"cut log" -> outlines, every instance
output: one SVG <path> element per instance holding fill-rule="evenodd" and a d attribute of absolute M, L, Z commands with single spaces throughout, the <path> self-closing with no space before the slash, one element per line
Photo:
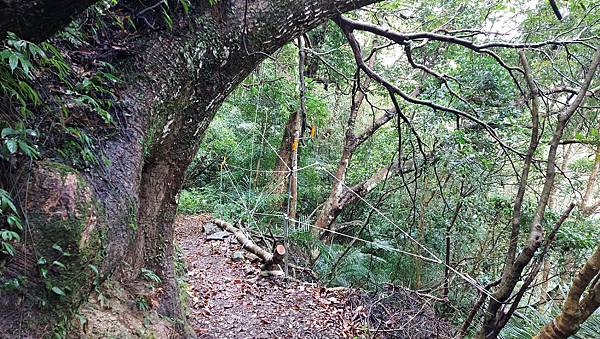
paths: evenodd
<path fill-rule="evenodd" d="M 261 276 L 280 276 L 285 275 L 279 264 L 283 261 L 286 251 L 284 245 L 278 244 L 274 249 L 271 257 L 271 261 L 265 262 L 261 269 Z"/>
<path fill-rule="evenodd" d="M 258 256 L 264 264 L 263 267 L 263 271 L 273 272 L 276 270 L 281 270 L 277 266 L 281 263 L 285 255 L 286 251 L 285 247 L 281 244 L 277 245 L 272 254 L 257 245 L 244 234 L 240 229 L 225 221 L 218 219 L 214 219 L 213 223 L 220 227 L 225 231 L 232 233 L 240 243 L 244 249 Z"/>
<path fill-rule="evenodd" d="M 219 219 L 215 219 L 211 221 L 213 223 L 221 228 L 225 231 L 232 233 L 245 250 L 257 256 L 263 263 L 261 275 L 265 276 L 272 275 L 282 275 L 283 272 L 279 266 L 282 262 L 286 253 L 286 249 L 284 245 L 278 244 L 274 249 L 272 254 L 257 245 L 244 234 L 240 229 L 225 221 Z M 313 271 L 308 268 L 298 266 L 290 263 L 288 266 L 293 269 L 304 272 L 312 277 L 313 279 L 318 280 L 318 276 Z"/>
<path fill-rule="evenodd" d="M 281 263 L 283 261 L 286 251 L 285 246 L 281 244 L 278 244 L 275 248 L 272 255 L 272 260 L 271 264 L 273 264 L 273 265 Z"/>

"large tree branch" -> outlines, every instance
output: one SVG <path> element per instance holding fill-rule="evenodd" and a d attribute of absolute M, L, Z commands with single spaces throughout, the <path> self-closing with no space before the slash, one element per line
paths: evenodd
<path fill-rule="evenodd" d="M 560 46 L 568 44 L 583 43 L 596 37 L 582 39 L 566 40 L 548 40 L 535 43 L 512 43 L 500 41 L 478 44 L 472 41 L 450 35 L 429 32 L 402 33 L 393 30 L 366 22 L 349 19 L 345 17 L 341 17 L 340 21 L 350 28 L 365 31 L 385 37 L 399 44 L 405 45 L 411 41 L 420 40 L 431 40 L 451 43 L 459 45 L 475 51 L 484 53 L 491 48 L 511 48 L 515 49 L 530 48 L 537 48 L 552 45 Z"/>
<path fill-rule="evenodd" d="M 549 0 L 549 2 L 553 11 L 558 20 L 562 20 L 562 15 L 559 9 L 555 0 Z"/>
<path fill-rule="evenodd" d="M 598 282 L 598 276 L 600 268 L 600 242 L 595 251 L 580 270 L 574 279 L 560 314 L 555 317 L 550 323 L 544 326 L 538 335 L 533 338 L 540 339 L 554 339 L 565 338 L 576 333 L 581 325 L 600 305 L 600 285 Z M 582 296 L 589 286 L 588 294 L 582 298 Z"/>
<path fill-rule="evenodd" d="M 523 297 L 538 274 L 549 248 L 553 242 L 559 229 L 569 216 L 576 204 L 571 203 L 555 224 L 547 238 L 541 253 L 532 266 L 533 266 L 528 275 L 519 289 L 512 299 L 512 304 L 508 310 L 499 315 L 498 324 L 495 335 L 498 335 L 503 328 L 517 309 Z"/>
<path fill-rule="evenodd" d="M 65 26 L 78 14 L 96 2 L 98 0 L 39 0 L 35 1 L 25 0 L 0 0 L 0 40 L 5 40 L 7 32 L 13 32 L 20 38 L 36 42 L 42 41 L 48 38 Z"/>
<path fill-rule="evenodd" d="M 435 102 L 414 97 L 406 93 L 377 73 L 365 63 L 361 56 L 361 48 L 352 31 L 353 29 L 351 25 L 348 25 L 346 19 L 338 15 L 334 20 L 343 31 L 348 41 L 353 53 L 358 66 L 369 76 L 386 88 L 392 94 L 396 94 L 406 101 L 415 104 L 428 107 L 435 110 L 444 111 L 469 120 L 482 126 L 494 140 L 496 140 L 503 148 L 512 150 L 513 152 L 518 153 L 517 151 L 513 150 L 501 140 L 493 128 L 485 122 L 473 115 L 455 108 L 442 105 Z"/>
<path fill-rule="evenodd" d="M 235 18 L 239 25 L 232 25 L 231 29 L 244 28 L 246 33 L 251 33 L 254 29 L 272 33 L 281 32 L 295 35 L 309 26 L 313 26 L 329 17 L 371 4 L 382 0 L 319 0 L 287 1 L 283 2 L 264 0 L 250 2 L 246 0 L 235 0 L 226 2 L 227 10 L 235 15 L 228 15 L 228 19 Z M 6 32 L 12 32 L 23 39 L 38 42 L 45 40 L 67 25 L 79 14 L 99 0 L 0 0 L 0 40 L 6 39 Z M 207 6 L 207 0 L 192 0 L 190 4 L 194 7 L 202 8 Z M 287 34 L 266 34 L 265 37 L 269 37 L 273 40 L 284 38 Z M 279 13 L 275 21 L 273 13 Z M 224 5 L 218 3 L 215 7 Z M 270 20 L 263 20 L 268 16 Z"/>
<path fill-rule="evenodd" d="M 513 215 L 511 225 L 511 236 L 509 242 L 509 247 L 507 251 L 505 267 L 503 274 L 504 278 L 511 272 L 510 267 L 514 264 L 520 227 L 521 219 L 522 205 L 528 181 L 529 173 L 533 158 L 538 145 L 539 115 L 539 99 L 538 90 L 534 83 L 529 64 L 523 51 L 519 52 L 520 61 L 524 70 L 525 78 L 531 99 L 531 107 L 530 105 L 531 115 L 532 129 L 529 146 L 525 158 L 513 209 Z"/>
<path fill-rule="evenodd" d="M 353 146 L 354 150 L 371 137 L 377 130 L 383 126 L 393 118 L 396 114 L 395 110 L 387 109 L 383 115 L 378 118 L 364 130 L 361 134 L 357 135 L 354 139 Z"/>

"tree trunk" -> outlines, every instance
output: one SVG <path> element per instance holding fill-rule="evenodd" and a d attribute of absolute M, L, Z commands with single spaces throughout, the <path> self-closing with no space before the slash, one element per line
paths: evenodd
<path fill-rule="evenodd" d="M 282 141 L 278 153 L 272 179 L 272 184 L 274 188 L 273 192 L 277 194 L 283 194 L 287 189 L 286 181 L 285 179 L 290 172 L 292 159 L 292 149 L 294 141 L 294 136 L 297 130 L 299 132 L 301 128 L 301 118 L 299 113 L 297 111 L 290 114 L 286 124 Z"/>
<path fill-rule="evenodd" d="M 540 339 L 563 339 L 575 334 L 579 329 L 580 325 L 594 312 L 600 307 L 600 242 L 595 251 L 580 270 L 573 281 L 561 311 L 551 322 L 544 326 L 538 335 L 533 338 Z"/>
<path fill-rule="evenodd" d="M 558 146 L 564 131 L 569 120 L 584 101 L 586 97 L 586 93 L 600 63 L 600 46 L 596 52 L 590 65 L 584 76 L 581 88 L 573 101 L 559 114 L 558 121 L 553 132 L 548 153 L 543 188 L 538 201 L 530 230 L 528 242 L 521 252 L 516 256 L 514 232 L 511 236 L 511 242 L 507 256 L 507 263 L 502 275 L 501 282 L 493 294 L 494 298 L 490 300 L 486 310 L 483 324 L 478 335 L 481 338 L 497 338 L 507 320 L 502 311 L 504 302 L 509 299 L 521 277 L 522 272 L 532 259 L 544 240 L 544 229 L 542 225 L 552 188 L 553 188 L 556 175 L 556 158 Z M 535 93 L 530 73 L 526 70 L 526 78 L 531 93 Z M 520 211 L 515 203 L 514 223 Z M 521 182 L 521 186 L 527 182 Z"/>
<path fill-rule="evenodd" d="M 313 235 L 325 234 L 335 221 L 338 216 L 346 205 L 364 196 L 378 183 L 384 180 L 388 176 L 389 168 L 382 169 L 377 172 L 368 180 L 352 188 L 347 187 L 345 179 L 351 159 L 355 150 L 374 133 L 394 116 L 389 110 L 364 131 L 359 135 L 356 134 L 355 125 L 360 112 L 361 106 L 365 98 L 365 91 L 367 91 L 370 83 L 370 78 L 365 78 L 361 83 L 357 72 L 357 77 L 355 81 L 355 86 L 360 85 L 355 90 L 352 100 L 352 104 L 346 126 L 344 145 L 333 180 L 330 193 L 321 210 L 315 222 L 315 228 L 311 229 Z M 371 67 L 375 64 L 376 58 L 375 48 L 368 63 Z M 353 192 L 354 188 L 362 189 L 363 193 L 358 193 L 358 195 Z"/>
<path fill-rule="evenodd" d="M 580 208 L 584 215 L 588 216 L 594 213 L 600 206 L 600 198 L 597 202 L 592 202 L 593 195 L 600 171 L 600 146 L 597 146 L 594 152 L 594 162 L 586 187 L 581 203 Z"/>
<path fill-rule="evenodd" d="M 349 161 L 344 159 L 347 157 L 346 151 L 344 151 L 336 172 L 330 195 L 319 215 L 315 223 L 317 227 L 314 234 L 320 234 L 322 238 L 331 235 L 326 231 L 331 229 L 336 219 L 341 213 L 346 206 L 350 205 L 363 198 L 368 194 L 387 178 L 401 173 L 405 174 L 413 172 L 415 168 L 413 161 L 409 160 L 403 161 L 401 166 L 397 159 L 391 164 L 381 168 L 368 179 L 350 187 L 346 185 L 344 181 Z"/>
<path fill-rule="evenodd" d="M 221 1 L 213 7 L 204 2 L 194 2 L 189 13 L 171 13 L 173 28 L 163 25 L 149 30 L 141 18 L 136 33 L 127 35 L 125 54 L 121 50 L 118 59 L 104 58 L 115 65 L 117 74 L 123 79 L 123 88 L 118 89 L 111 113 L 119 118 L 119 133 L 98 129 L 93 136 L 98 142 L 97 148 L 106 158 L 108 165 L 68 174 L 50 168 L 47 162 L 40 162 L 33 172 L 30 191 L 36 193 L 35 202 L 27 205 L 27 215 L 40 217 L 29 219 L 30 233 L 43 240 L 52 219 L 45 217 L 47 201 L 54 192 L 46 187 L 51 184 L 70 194 L 70 199 L 60 199 L 56 208 L 59 218 L 79 223 L 72 238 L 54 239 L 78 250 L 67 275 L 82 275 L 88 263 L 96 264 L 107 277 L 117 272 L 114 277 L 126 282 L 134 280 L 142 268 L 151 269 L 161 277 L 163 283 L 158 309 L 164 316 L 182 318 L 173 268 L 173 222 L 176 211 L 176 197 L 183 183 L 184 173 L 194 156 L 205 130 L 224 99 L 265 57 L 304 31 L 316 26 L 331 16 L 375 2 L 375 0 L 331 0 L 279 1 L 262 0 L 258 1 Z M 74 14 L 92 2 L 83 0 L 73 7 L 59 6 L 53 11 L 33 10 L 17 22 L 3 19 L 33 6 L 64 4 L 65 1 L 44 1 L 38 2 L 15 1 L 0 7 L 1 30 L 12 30 L 32 39 L 41 40 L 51 35 Z M 29 242 L 2 270 L 2 281 L 19 275 L 34 276 L 38 274 Z M 77 296 L 64 310 L 70 313 L 91 289 L 89 279 L 79 283 Z M 12 302 L 15 298 L 2 294 L 0 298 L 5 312 L 19 314 L 22 305 Z M 84 203 L 97 218 L 93 227 L 83 221 L 86 214 L 72 212 L 85 209 L 73 208 Z M 7 334 L 19 330 L 20 322 L 0 323 Z M 35 243 L 37 251 L 51 252 L 52 240 Z M 132 0 L 119 2 L 120 9 L 129 7 L 139 9 L 140 3 Z M 102 235 L 94 242 L 83 241 L 95 232 Z M 122 36 L 120 28 L 111 26 L 113 37 Z M 160 9 L 146 13 L 163 20 Z M 36 304 L 35 298 L 29 298 L 23 303 Z M 171 8 L 178 8 L 176 0 Z M 95 254 L 87 257 L 83 252 Z"/>

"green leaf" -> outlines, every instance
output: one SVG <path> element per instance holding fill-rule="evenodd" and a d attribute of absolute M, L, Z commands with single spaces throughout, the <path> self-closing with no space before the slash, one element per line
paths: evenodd
<path fill-rule="evenodd" d="M 51 291 L 60 296 L 66 296 L 66 295 L 61 288 L 60 288 L 56 286 L 55 286 L 53 287 L 52 287 Z"/>
<path fill-rule="evenodd" d="M 39 95 L 27 82 L 23 81 L 19 81 L 19 87 L 24 96 L 28 98 L 34 105 L 38 105 L 41 101 Z"/>
<path fill-rule="evenodd" d="M 18 58 L 16 54 L 11 54 L 9 58 L 9 65 L 12 73 L 14 71 L 18 65 Z"/>
<path fill-rule="evenodd" d="M 189 0 L 181 0 L 179 1 L 183 8 L 185 14 L 188 14 L 189 12 L 190 4 Z"/>
<path fill-rule="evenodd" d="M 63 269 L 66 269 L 66 266 L 62 263 L 59 261 L 53 261 L 52 265 L 57 266 Z"/>
<path fill-rule="evenodd" d="M 168 10 L 164 7 L 162 7 L 163 13 L 163 17 L 165 21 L 165 22 L 170 30 L 172 30 L 173 26 L 173 20 L 167 11 Z"/>
<path fill-rule="evenodd" d="M 10 154 L 14 154 L 17 150 L 17 141 L 12 139 L 8 139 L 10 140 L 5 140 L 5 144 Z"/>
<path fill-rule="evenodd" d="M 97 275 L 99 275 L 99 271 L 97 267 L 97 266 L 90 264 L 87 266 Z"/>
<path fill-rule="evenodd" d="M 15 206 L 7 192 L 2 190 L 4 192 L 0 192 L 1 203 L 2 209 L 4 209 L 7 207 L 15 213 L 17 213 L 17 211 L 16 206 Z"/>
<path fill-rule="evenodd" d="M 39 156 L 39 152 L 34 148 L 25 142 L 21 140 L 18 140 L 18 144 L 19 148 L 22 152 L 22 153 L 31 158 L 36 158 Z"/>
<path fill-rule="evenodd" d="M 32 66 L 28 59 L 26 58 L 22 55 L 18 55 L 18 58 L 20 62 L 22 70 L 26 76 L 29 76 L 30 70 L 30 69 Z"/>
<path fill-rule="evenodd" d="M 41 48 L 36 45 L 32 43 L 29 43 L 28 46 L 29 49 L 31 54 L 35 57 L 37 55 L 38 55 L 42 58 L 46 58 L 46 56 L 44 52 Z"/>
<path fill-rule="evenodd" d="M 20 241 L 20 237 L 18 233 L 4 229 L 1 229 L 0 232 L 0 236 L 3 240 L 8 241 L 14 240 L 19 241 Z"/>
<path fill-rule="evenodd" d="M 10 215 L 7 219 L 8 224 L 11 226 L 13 226 L 20 230 L 24 229 L 23 228 L 20 218 L 14 215 Z"/>
<path fill-rule="evenodd" d="M 17 135 L 20 133 L 14 129 L 10 128 L 3 128 L 0 135 L 3 138 L 7 138 L 5 137 L 13 135 Z"/>
<path fill-rule="evenodd" d="M 4 252 L 10 255 L 10 256 L 14 256 L 16 253 L 16 252 L 13 246 L 10 244 L 6 242 L 2 242 L 3 252 Z"/>

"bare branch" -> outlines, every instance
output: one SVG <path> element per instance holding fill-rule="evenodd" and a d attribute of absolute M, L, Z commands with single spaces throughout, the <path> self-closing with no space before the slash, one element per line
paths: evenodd
<path fill-rule="evenodd" d="M 555 0 L 549 0 L 549 2 L 555 15 L 558 19 L 558 20 L 562 20 L 562 18 L 563 18 L 557 5 Z"/>
<path fill-rule="evenodd" d="M 454 108 L 441 105 L 434 102 L 413 97 L 405 93 L 398 87 L 392 84 L 381 76 L 373 71 L 364 61 L 361 56 L 361 50 L 360 45 L 351 31 L 351 27 L 347 26 L 340 16 L 333 19 L 340 27 L 346 36 L 347 39 L 354 54 L 357 64 L 367 75 L 375 80 L 385 87 L 390 92 L 398 95 L 408 102 L 429 107 L 433 109 L 448 112 L 463 117 L 476 123 L 484 127 L 484 128 L 501 146 L 518 154 L 521 154 L 510 147 L 503 142 L 496 133 L 494 129 L 485 122 L 474 116 L 466 112 Z"/>

